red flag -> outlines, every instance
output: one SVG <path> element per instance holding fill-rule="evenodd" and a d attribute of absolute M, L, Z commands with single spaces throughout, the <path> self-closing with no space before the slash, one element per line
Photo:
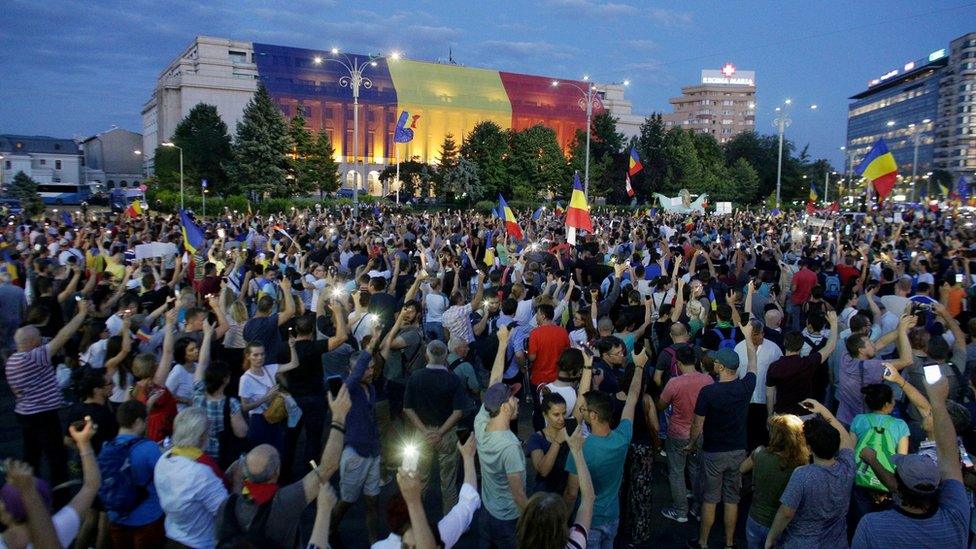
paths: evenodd
<path fill-rule="evenodd" d="M 630 176 L 629 172 L 626 176 L 626 189 L 627 195 L 632 198 L 635 194 L 635 192 L 631 184 Z"/>
<path fill-rule="evenodd" d="M 837 201 L 832 202 L 832 203 L 830 207 L 830 211 L 833 213 L 838 213 L 840 209 L 839 204 Z"/>
<path fill-rule="evenodd" d="M 808 201 L 806 205 L 806 211 L 808 215 L 812 215 L 815 213 L 815 209 L 814 205 L 812 201 Z"/>

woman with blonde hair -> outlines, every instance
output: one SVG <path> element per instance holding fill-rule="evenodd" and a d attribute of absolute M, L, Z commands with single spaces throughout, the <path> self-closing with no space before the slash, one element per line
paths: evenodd
<path fill-rule="evenodd" d="M 794 470 L 798 467 L 809 463 L 809 453 L 803 433 L 803 422 L 798 416 L 790 414 L 781 414 L 770 417 L 767 423 L 770 437 L 768 446 L 759 446 L 740 466 L 740 472 L 744 473 L 752 471 L 753 489 L 753 499 L 746 525 L 746 535 L 749 549 L 763 549 L 767 535 L 780 504 L 780 498 Z"/>
<path fill-rule="evenodd" d="M 517 523 L 516 532 L 519 547 L 537 549 L 564 549 L 585 547 L 589 528 L 591 524 L 595 499 L 595 494 L 590 474 L 584 458 L 582 429 L 578 426 L 567 442 L 576 463 L 581 501 L 573 525 L 567 530 L 566 526 L 571 510 L 561 494 L 543 491 L 535 493 L 529 500 Z"/>

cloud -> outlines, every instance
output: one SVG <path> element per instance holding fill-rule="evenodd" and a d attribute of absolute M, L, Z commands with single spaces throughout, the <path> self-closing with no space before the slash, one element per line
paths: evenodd
<path fill-rule="evenodd" d="M 643 39 L 633 39 L 627 41 L 625 45 L 628 50 L 633 51 L 642 52 L 655 51 L 659 49 L 660 45 L 653 40 Z"/>
<path fill-rule="evenodd" d="M 556 9 L 567 12 L 571 12 L 575 14 L 584 14 L 588 16 L 607 17 L 617 17 L 638 15 L 639 9 L 631 5 L 612 2 L 604 2 L 596 0 L 548 0 L 547 4 Z"/>
<path fill-rule="evenodd" d="M 652 20 L 662 25 L 672 27 L 687 27 L 691 25 L 693 20 L 693 15 L 689 12 L 680 12 L 663 8 L 650 8 L 646 13 Z"/>

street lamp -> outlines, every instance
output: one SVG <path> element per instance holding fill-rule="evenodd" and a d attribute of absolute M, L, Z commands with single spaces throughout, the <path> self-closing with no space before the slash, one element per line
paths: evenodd
<path fill-rule="evenodd" d="M 183 159 L 183 149 L 179 146 L 172 142 L 163 142 L 160 146 L 167 147 L 171 147 L 175 148 L 179 150 L 179 154 L 180 176 L 180 207 L 182 211 L 184 208 L 184 182 Z"/>
<path fill-rule="evenodd" d="M 340 52 L 338 48 L 332 48 L 330 53 L 335 57 L 324 59 L 318 56 L 312 59 L 317 66 L 325 62 L 332 62 L 340 64 L 348 74 L 340 77 L 338 81 L 340 86 L 349 88 L 352 92 L 354 108 L 354 122 L 353 164 L 354 168 L 353 207 L 354 212 L 358 212 L 358 196 L 360 176 L 359 165 L 359 146 L 358 103 L 360 88 L 370 89 L 374 83 L 363 73 L 370 67 L 376 67 L 381 56 L 377 55 L 370 55 L 364 60 L 357 56 L 350 57 Z M 393 60 L 398 60 L 402 55 L 398 52 L 393 52 L 389 57 Z M 362 180 L 365 180 L 365 174 L 362 174 Z"/>
<path fill-rule="evenodd" d="M 584 196 L 588 199 L 590 148 L 591 132 L 592 110 L 594 103 L 602 107 L 602 103 L 598 97 L 594 95 L 595 89 L 593 83 L 589 81 L 589 75 L 584 75 L 582 79 L 587 83 L 585 90 L 572 82 L 555 80 L 552 81 L 552 86 L 556 87 L 563 83 L 577 89 L 582 95 L 579 104 L 580 108 L 586 111 L 586 136 L 584 170 Z M 628 86 L 630 80 L 625 80 L 623 85 Z"/>
<path fill-rule="evenodd" d="M 922 132 L 924 131 L 924 128 L 913 123 L 908 125 L 908 127 L 911 131 L 914 146 L 912 170 L 913 202 L 918 202 L 918 191 L 917 170 L 919 146 Z M 932 121 L 927 118 L 921 121 L 923 126 L 928 124 Z"/>
<path fill-rule="evenodd" d="M 792 121 L 789 117 L 789 109 L 792 104 L 792 99 L 785 99 L 783 105 L 774 109 L 778 116 L 773 121 L 773 126 L 777 128 L 778 132 L 778 157 L 776 187 L 776 207 L 778 210 L 781 206 L 781 181 L 782 165 L 783 147 L 785 128 L 790 125 Z M 816 110 L 818 105 L 811 105 L 809 110 Z"/>

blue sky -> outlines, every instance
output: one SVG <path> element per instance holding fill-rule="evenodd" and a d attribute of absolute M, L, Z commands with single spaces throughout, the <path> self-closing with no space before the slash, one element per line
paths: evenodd
<path fill-rule="evenodd" d="M 159 72 L 198 34 L 309 48 L 337 47 L 354 52 L 403 51 L 408 57 L 425 60 L 446 59 L 450 47 L 457 62 L 467 65 L 568 78 L 588 74 L 601 81 L 631 80 L 629 95 L 636 112 L 671 111 L 667 99 L 698 80 L 701 68 L 719 68 L 728 60 L 741 69 L 757 71 L 758 131 L 773 134 L 772 109 L 786 98 L 794 99 L 794 122 L 786 134 L 801 146 L 808 143 L 813 157 L 828 157 L 839 167 L 844 163 L 838 149 L 845 141 L 847 97 L 865 88 L 868 80 L 943 47 L 960 34 L 976 30 L 976 3 L 928 1 L 720 1 L 658 2 L 575 0 L 374 1 L 294 0 L 287 2 L 212 0 L 205 3 L 146 1 L 49 1 L 4 0 L 0 22 L 0 133 L 41 134 L 68 137 L 94 134 L 115 125 L 141 132 L 140 107 L 148 98 Z M 812 103 L 819 105 L 815 112 L 803 108 Z"/>

